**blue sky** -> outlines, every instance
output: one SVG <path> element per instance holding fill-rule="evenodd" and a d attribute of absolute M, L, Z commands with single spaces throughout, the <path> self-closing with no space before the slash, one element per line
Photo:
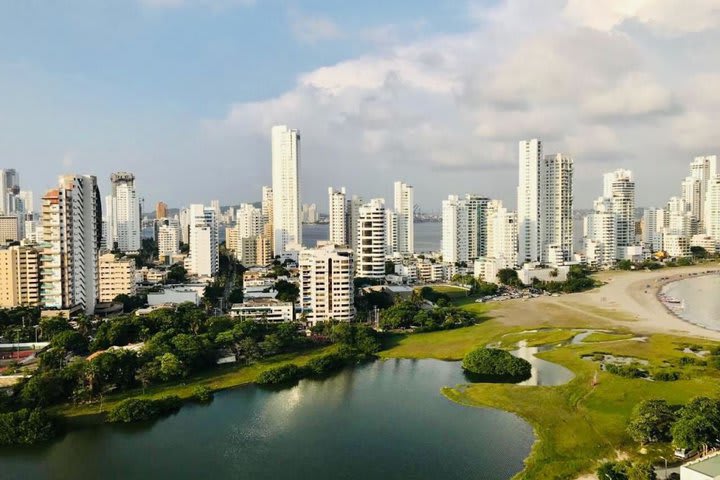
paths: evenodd
<path fill-rule="evenodd" d="M 175 206 L 219 198 L 224 205 L 259 199 L 260 185 L 269 183 L 269 125 L 285 122 L 303 131 L 303 200 L 324 204 L 327 185 L 342 186 L 367 198 L 388 195 L 395 178 L 415 183 L 418 201 L 425 210 L 438 210 L 440 199 L 451 193 L 475 192 L 499 197 L 513 206 L 516 140 L 540 135 L 554 151 L 568 151 L 587 166 L 577 178 L 579 202 L 589 205 L 603 170 L 624 166 L 661 184 L 638 195 L 646 203 L 659 203 L 676 191 L 692 156 L 720 149 L 709 129 L 720 100 L 698 98 L 696 86 L 716 79 L 719 61 L 713 46 L 718 38 L 717 10 L 702 0 L 684 16 L 667 14 L 669 1 L 646 0 L 635 12 L 616 8 L 619 1 L 551 0 L 359 2 L 237 0 L 70 0 L 58 2 L 25 1 L 0 4 L 0 155 L 2 167 L 19 169 L 23 185 L 41 195 L 62 172 L 96 173 L 105 189 L 111 171 L 133 170 L 148 205 L 162 199 Z M 669 167 L 658 178 L 650 169 L 659 159 Z M 656 144 L 659 137 L 675 139 L 671 144 Z"/>

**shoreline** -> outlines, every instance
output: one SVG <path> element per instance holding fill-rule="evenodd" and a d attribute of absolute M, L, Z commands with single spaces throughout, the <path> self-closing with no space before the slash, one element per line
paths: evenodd
<path fill-rule="evenodd" d="M 667 302 L 663 301 L 660 296 L 664 295 L 663 290 L 670 285 L 691 279 L 706 277 L 714 275 L 720 275 L 720 270 L 709 270 L 704 272 L 692 275 L 685 275 L 681 274 L 668 278 L 657 285 L 656 296 L 657 301 L 664 306 L 667 312 L 682 321 L 713 332 L 720 332 L 720 327 L 714 328 L 701 323 L 696 322 L 684 317 L 670 307 Z M 686 299 L 682 299 L 683 303 Z"/>

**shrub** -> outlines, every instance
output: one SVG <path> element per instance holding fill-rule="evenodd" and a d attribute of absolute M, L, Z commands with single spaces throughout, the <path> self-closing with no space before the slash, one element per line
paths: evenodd
<path fill-rule="evenodd" d="M 255 382 L 262 385 L 274 385 L 292 383 L 302 379 L 305 373 L 303 369 L 294 364 L 289 364 L 267 370 L 261 373 Z"/>
<path fill-rule="evenodd" d="M 193 397 L 201 402 L 210 402 L 213 398 L 213 393 L 207 386 L 202 385 L 196 386 L 193 390 Z"/>
<path fill-rule="evenodd" d="M 628 378 L 642 378 L 647 377 L 647 372 L 639 368 L 638 364 L 634 363 L 626 365 L 621 365 L 609 363 L 605 365 L 605 370 L 610 373 L 623 377 Z"/>
<path fill-rule="evenodd" d="M 349 358 L 347 358 L 339 354 L 333 353 L 311 359 L 306 365 L 306 369 L 309 374 L 320 376 L 339 370 L 344 366 Z"/>
<path fill-rule="evenodd" d="M 123 401 L 111 410 L 107 417 L 107 421 L 113 423 L 127 423 L 150 420 L 165 415 L 175 412 L 181 407 L 182 402 L 178 396 L 172 396 L 156 400 L 132 398 Z"/>
<path fill-rule="evenodd" d="M 462 365 L 464 369 L 475 374 L 499 377 L 528 378 L 531 374 L 531 364 L 526 360 L 518 358 L 503 350 L 487 348 L 482 347 L 472 351 L 465 355 Z"/>
<path fill-rule="evenodd" d="M 657 381 L 675 381 L 680 379 L 681 377 L 680 373 L 676 371 L 658 371 L 653 374 L 653 379 Z"/>
<path fill-rule="evenodd" d="M 54 419 L 42 410 L 38 409 L 31 410 L 27 409 L 22 409 L 14 412 L 4 413 L 0 413 L 0 446 L 21 445 L 30 445 L 48 441 L 57 435 L 57 431 Z"/>

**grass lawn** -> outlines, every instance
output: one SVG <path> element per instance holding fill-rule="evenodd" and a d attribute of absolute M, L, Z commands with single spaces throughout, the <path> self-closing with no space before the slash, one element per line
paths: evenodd
<path fill-rule="evenodd" d="M 628 333 L 615 333 L 599 332 L 595 332 L 586 337 L 583 341 L 586 343 L 606 342 L 611 341 L 615 341 L 633 338 L 635 335 Z"/>
<path fill-rule="evenodd" d="M 140 389 L 127 391 L 120 394 L 107 396 L 102 403 L 102 410 L 99 402 L 75 406 L 71 405 L 63 405 L 52 409 L 54 413 L 68 417 L 96 414 L 109 411 L 121 401 L 131 397 L 154 399 L 174 395 L 184 399 L 192 398 L 194 389 L 199 386 L 204 386 L 213 391 L 221 390 L 235 387 L 253 382 L 265 370 L 290 363 L 303 365 L 313 358 L 331 352 L 336 347 L 330 346 L 300 353 L 279 355 L 248 366 L 232 366 L 220 367 L 186 378 L 181 382 L 159 385 L 148 388 L 144 392 Z"/>
<path fill-rule="evenodd" d="M 454 330 L 392 337 L 380 355 L 386 358 L 436 358 L 446 360 L 458 360 L 474 348 L 501 341 L 504 346 L 525 339 L 532 345 L 561 343 L 575 335 L 577 328 L 604 327 L 611 333 L 591 335 L 590 343 L 562 346 L 538 355 L 546 360 L 563 365 L 575 373 L 575 378 L 566 385 L 536 387 L 505 384 L 471 384 L 442 389 L 445 395 L 456 402 L 472 406 L 497 408 L 517 414 L 533 425 L 537 440 L 518 479 L 574 479 L 584 473 L 592 472 L 603 459 L 615 459 L 621 453 L 640 458 L 639 448 L 624 431 L 633 407 L 643 399 L 662 398 L 674 404 L 684 403 L 697 395 L 720 396 L 720 371 L 709 367 L 680 364 L 680 358 L 691 356 L 681 351 L 687 345 L 698 345 L 705 349 L 717 344 L 691 338 L 655 334 L 644 342 L 631 339 L 626 329 L 609 328 L 597 311 L 583 318 L 574 307 L 568 308 L 560 304 L 534 304 L 530 301 L 499 306 L 491 312 L 493 318 L 475 326 Z M 599 351 L 620 356 L 630 356 L 647 360 L 650 370 L 668 368 L 682 373 L 683 379 L 673 382 L 653 382 L 641 379 L 627 379 L 600 371 L 597 363 L 580 358 Z M 658 463 L 660 455 L 668 453 L 668 445 L 652 448 L 643 458 Z M 488 306 L 484 304 L 469 304 L 465 307 L 488 315 Z M 591 384 L 597 371 L 599 380 L 597 387 Z"/>

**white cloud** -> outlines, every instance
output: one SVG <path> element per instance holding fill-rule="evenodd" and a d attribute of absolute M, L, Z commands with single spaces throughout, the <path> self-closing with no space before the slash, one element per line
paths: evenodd
<path fill-rule="evenodd" d="M 584 26 L 605 31 L 611 30 L 621 25 L 624 21 L 632 20 L 646 25 L 659 32 L 670 34 L 679 34 L 703 31 L 720 26 L 720 6 L 717 0 L 568 0 L 564 13 L 567 18 Z"/>
<path fill-rule="evenodd" d="M 238 6 L 250 6 L 255 4 L 256 0 L 136 0 L 140 5 L 147 8 L 160 9 L 170 9 L 188 7 L 204 7 L 214 9 L 220 9 Z"/>
<path fill-rule="evenodd" d="M 599 173 L 610 167 L 625 166 L 649 177 L 659 162 L 666 166 L 668 179 L 684 177 L 689 157 L 712 146 L 713 119 L 720 115 L 720 100 L 713 91 L 718 79 L 710 71 L 720 69 L 720 58 L 706 58 L 707 72 L 688 78 L 676 73 L 682 71 L 683 49 L 666 56 L 666 47 L 639 42 L 629 33 L 571 25 L 563 18 L 563 5 L 542 13 L 549 28 L 527 28 L 537 13 L 532 9 L 523 10 L 530 0 L 511 0 L 492 10 L 483 10 L 477 15 L 479 26 L 471 31 L 410 41 L 300 74 L 294 87 L 268 100 L 233 104 L 225 117 L 205 122 L 206 132 L 214 141 L 245 145 L 250 138 L 263 149 L 248 153 L 253 159 L 266 154 L 270 126 L 285 122 L 303 132 L 303 196 L 319 202 L 328 184 L 346 183 L 352 192 L 366 197 L 388 193 L 392 180 L 400 177 L 416 185 L 419 202 L 428 209 L 436 209 L 440 199 L 450 193 L 476 192 L 503 199 L 512 206 L 517 164 L 516 142 L 524 137 L 543 137 L 547 150 L 571 153 L 576 159 L 578 185 L 600 185 Z M 576 195 L 579 207 L 587 206 L 598 191 L 583 188 Z M 666 185 L 664 192 L 654 194 L 666 197 L 678 185 Z M 705 102 L 698 84 L 714 99 Z"/>
<path fill-rule="evenodd" d="M 303 43 L 312 44 L 323 41 L 339 38 L 342 34 L 341 30 L 337 24 L 327 16 L 316 14 L 311 14 L 301 13 L 295 10 L 288 11 L 289 22 L 294 36 Z"/>

